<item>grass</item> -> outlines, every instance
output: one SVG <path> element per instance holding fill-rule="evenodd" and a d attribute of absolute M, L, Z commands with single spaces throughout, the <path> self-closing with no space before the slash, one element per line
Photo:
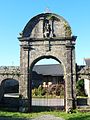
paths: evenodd
<path fill-rule="evenodd" d="M 43 112 L 39 112 L 27 113 L 13 112 L 9 112 L 5 111 L 7 112 L 3 111 L 0 111 L 0 117 L 3 116 L 4 117 L 17 118 L 37 118 L 35 117 L 47 114 L 55 115 L 55 116 L 64 118 L 66 120 L 90 120 L 90 112 L 86 112 L 84 113 L 76 111 L 76 113 L 68 114 L 64 112 L 57 111 Z"/>

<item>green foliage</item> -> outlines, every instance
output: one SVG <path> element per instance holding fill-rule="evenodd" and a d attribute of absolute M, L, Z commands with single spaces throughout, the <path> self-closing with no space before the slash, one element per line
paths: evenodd
<path fill-rule="evenodd" d="M 84 80 L 78 80 L 76 86 L 77 92 L 77 96 L 87 96 L 85 95 L 84 84 Z"/>
<path fill-rule="evenodd" d="M 46 93 L 46 91 L 41 85 L 37 88 L 32 89 L 32 96 L 34 97 L 38 97 L 36 96 L 40 97 L 45 95 Z"/>
<path fill-rule="evenodd" d="M 68 25 L 65 21 L 64 26 L 65 30 L 67 35 L 71 35 L 72 33 L 70 26 L 68 26 Z"/>
<path fill-rule="evenodd" d="M 83 113 L 76 111 L 76 113 L 68 114 L 64 112 L 57 111 L 53 111 L 47 112 L 48 111 L 43 112 L 39 112 L 27 113 L 13 112 L 6 112 L 0 111 L 0 118 L 2 116 L 6 118 L 7 117 L 12 119 L 13 120 L 15 118 L 23 118 L 23 119 L 27 118 L 31 119 L 29 118 L 34 118 L 44 115 L 49 115 L 47 114 L 52 115 L 62 118 L 64 118 L 66 120 L 90 120 L 90 112 L 85 112 Z"/>
<path fill-rule="evenodd" d="M 57 96 L 62 97 L 60 96 L 64 96 L 64 85 L 62 84 L 54 84 L 52 85 L 48 86 L 50 87 L 45 88 L 44 89 L 41 85 L 37 88 L 32 89 L 32 96 L 35 97 L 47 97 L 47 96 L 51 98 Z"/>

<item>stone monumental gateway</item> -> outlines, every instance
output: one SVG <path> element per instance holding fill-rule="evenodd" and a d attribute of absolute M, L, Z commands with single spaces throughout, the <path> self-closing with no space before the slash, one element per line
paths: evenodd
<path fill-rule="evenodd" d="M 31 93 L 32 85 L 32 70 L 35 64 L 40 60 L 45 58 L 47 59 L 51 58 L 54 59 L 63 65 L 64 72 L 65 90 L 65 108 L 66 112 L 76 106 L 76 77 L 75 58 L 75 43 L 76 37 L 71 35 L 73 34 L 72 33 L 71 28 L 67 21 L 62 17 L 56 14 L 50 13 L 42 13 L 32 18 L 26 25 L 24 29 L 20 35 L 19 39 L 20 43 L 20 72 L 19 89 L 19 93 L 21 96 L 21 103 L 20 101 L 21 108 L 19 109 L 31 110 L 32 103 L 32 91 Z"/>

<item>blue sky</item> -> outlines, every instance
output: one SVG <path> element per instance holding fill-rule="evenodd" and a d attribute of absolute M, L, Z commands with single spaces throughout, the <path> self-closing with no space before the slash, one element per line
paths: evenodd
<path fill-rule="evenodd" d="M 51 12 L 52 12 L 64 17 L 69 23 L 72 29 L 73 35 L 75 35 L 77 36 L 76 47 L 76 62 L 79 64 L 83 64 L 83 59 L 85 58 L 89 58 L 90 56 L 90 15 L 90 0 L 0 0 L 0 66 L 7 65 L 19 65 L 20 63 L 19 59 L 20 53 L 19 42 L 17 38 L 19 35 L 19 34 L 23 29 L 29 20 L 34 16 L 40 13 L 46 12 L 45 11 L 47 7 Z"/>

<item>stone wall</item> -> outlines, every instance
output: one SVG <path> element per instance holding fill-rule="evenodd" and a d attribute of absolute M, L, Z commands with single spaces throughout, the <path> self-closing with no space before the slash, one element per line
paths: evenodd
<path fill-rule="evenodd" d="M 20 80 L 20 74 L 21 76 L 20 71 L 20 67 L 18 66 L 1 66 L 0 69 L 0 85 L 2 81 L 8 79 L 14 79 L 18 81 Z"/>
<path fill-rule="evenodd" d="M 13 80 L 12 79 L 19 81 L 17 82 L 20 82 L 20 75 L 21 77 L 20 71 L 20 67 L 18 66 L 1 66 L 0 69 L 0 94 L 1 92 L 0 97 L 0 102 L 1 100 L 4 95 L 4 90 L 3 85 L 2 85 L 5 80 L 11 80 L 9 79 Z"/>
<path fill-rule="evenodd" d="M 20 75 L 20 67 L 18 66 L 1 66 L 0 69 L 0 85 L 2 81 L 8 79 L 14 79 L 19 81 L 21 73 Z"/>

